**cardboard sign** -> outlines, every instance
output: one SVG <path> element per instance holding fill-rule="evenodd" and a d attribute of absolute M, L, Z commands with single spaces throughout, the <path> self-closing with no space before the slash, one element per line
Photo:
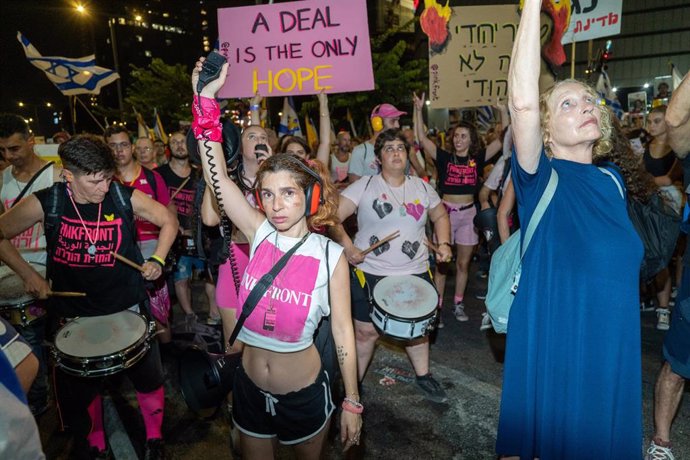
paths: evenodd
<path fill-rule="evenodd" d="M 622 0 L 572 0 L 570 24 L 561 41 L 562 44 L 584 41 L 597 38 L 620 34 L 622 11 Z"/>
<path fill-rule="evenodd" d="M 432 108 L 453 108 L 495 105 L 498 98 L 506 99 L 508 88 L 507 76 L 513 43 L 519 22 L 517 5 L 492 5 L 488 6 L 456 7 L 452 9 L 452 14 L 448 26 L 450 37 L 444 49 L 440 52 L 430 52 L 429 85 L 428 97 Z"/>
<path fill-rule="evenodd" d="M 227 57 L 230 67 L 228 78 L 219 95 L 224 98 L 249 97 L 257 93 L 265 96 L 276 96 L 316 94 L 324 90 L 329 93 L 373 90 L 374 83 L 365 0 L 305 0 L 296 2 L 218 9 L 220 53 Z"/>

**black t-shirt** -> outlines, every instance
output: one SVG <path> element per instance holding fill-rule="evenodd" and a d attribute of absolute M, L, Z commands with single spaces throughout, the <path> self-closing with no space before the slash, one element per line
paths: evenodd
<path fill-rule="evenodd" d="M 485 163 L 486 150 L 481 150 L 476 158 L 468 156 L 462 157 L 455 156 L 440 148 L 437 148 L 436 155 L 436 165 L 438 172 L 438 185 L 442 195 L 446 194 L 453 195 L 474 195 L 478 192 Z"/>
<path fill-rule="evenodd" d="M 654 177 L 660 177 L 669 174 L 676 160 L 676 156 L 674 152 L 670 151 L 665 155 L 663 157 L 657 158 L 652 157 L 648 148 L 646 148 L 643 155 L 643 159 L 646 170 Z"/>
<path fill-rule="evenodd" d="M 65 191 L 64 206 L 56 228 L 57 238 L 47 238 L 48 252 L 48 269 L 52 282 L 52 291 L 71 291 L 87 293 L 86 297 L 51 297 L 51 307 L 60 317 L 93 316 L 105 315 L 122 311 L 146 299 L 144 281 L 140 272 L 116 260 L 109 252 L 113 251 L 133 261 L 142 260 L 135 242 L 132 225 L 128 226 L 124 217 L 120 215 L 109 191 L 101 205 L 101 213 L 98 217 L 99 204 L 77 204 L 81 219 Z M 51 187 L 35 193 L 45 213 L 50 210 L 49 198 Z M 121 186 L 126 199 L 130 199 L 133 189 Z M 95 240 L 95 253 L 88 252 Z M 57 187 L 63 184 L 56 184 L 52 187 Z"/>
<path fill-rule="evenodd" d="M 194 209 L 194 199 L 198 177 L 196 171 L 192 168 L 191 178 L 172 200 L 175 204 L 177 211 L 179 224 L 182 229 L 187 230 L 191 228 L 192 222 L 192 217 Z M 169 164 L 165 164 L 155 169 L 163 178 L 171 196 L 173 195 L 178 188 L 186 179 L 186 177 L 180 177 L 173 171 Z"/>

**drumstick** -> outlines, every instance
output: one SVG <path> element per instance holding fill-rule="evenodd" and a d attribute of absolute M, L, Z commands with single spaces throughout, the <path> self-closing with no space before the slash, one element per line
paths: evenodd
<path fill-rule="evenodd" d="M 144 268 L 140 265 L 123 256 L 118 254 L 113 251 L 110 251 L 110 254 L 114 256 L 119 261 L 124 263 L 129 266 L 138 270 L 143 273 L 144 272 Z"/>
<path fill-rule="evenodd" d="M 190 179 L 191 177 L 191 173 L 190 176 L 187 177 L 174 192 L 170 197 L 171 202 L 172 201 L 176 195 L 177 195 Z"/>
<path fill-rule="evenodd" d="M 437 253 L 439 252 L 439 247 L 430 242 L 427 238 L 425 241 L 425 244 L 428 248 Z"/>
<path fill-rule="evenodd" d="M 49 296 L 56 297 L 85 297 L 86 293 L 82 292 L 62 291 L 50 291 L 46 294 Z"/>
<path fill-rule="evenodd" d="M 365 255 L 372 251 L 376 249 L 380 246 L 386 243 L 399 236 L 400 232 L 399 230 L 398 230 L 387 236 L 381 240 L 375 243 L 368 248 L 363 251 L 362 250 L 362 255 Z"/>

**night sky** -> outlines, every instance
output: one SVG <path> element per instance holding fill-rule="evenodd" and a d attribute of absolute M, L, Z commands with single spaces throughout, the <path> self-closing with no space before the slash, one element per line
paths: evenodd
<path fill-rule="evenodd" d="M 22 32 L 43 56 L 81 57 L 94 52 L 87 20 L 93 20 L 80 17 L 70 2 L 63 0 L 3 0 L 0 4 L 0 48 L 2 59 L 2 72 L 0 72 L 0 110 L 12 112 L 35 118 L 37 112 L 41 121 L 41 134 L 53 135 L 51 131 L 59 130 L 49 126 L 51 115 L 56 106 L 67 115 L 67 100 L 44 75 L 43 72 L 31 65 L 26 59 L 22 48 L 16 37 L 18 31 Z M 51 102 L 54 106 L 51 110 L 45 107 L 45 102 Z M 27 104 L 23 109 L 18 107 L 19 100 Z M 108 27 L 103 20 L 103 27 Z"/>

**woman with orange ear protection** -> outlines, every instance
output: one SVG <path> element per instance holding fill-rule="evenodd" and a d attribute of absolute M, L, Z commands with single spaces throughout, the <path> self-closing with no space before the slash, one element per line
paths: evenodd
<path fill-rule="evenodd" d="M 346 395 L 342 405 L 340 437 L 345 450 L 359 443 L 363 409 L 357 390 L 355 340 L 350 310 L 349 271 L 342 247 L 311 231 L 315 227 L 332 226 L 337 223 L 337 193 L 327 173 L 311 168 L 298 158 L 283 154 L 274 155 L 262 162 L 256 176 L 257 201 L 264 213 L 249 204 L 241 190 L 228 176 L 223 157 L 220 130 L 220 110 L 215 96 L 225 82 L 228 65 L 224 64 L 219 78 L 206 84 L 193 103 L 194 120 L 192 126 L 201 153 L 204 176 L 213 189 L 221 209 L 250 242 L 250 259 L 240 287 L 240 301 L 245 302 L 256 283 L 288 252 L 293 253 L 282 270 L 277 273 L 239 331 L 238 340 L 244 344 L 241 364 L 236 371 L 233 392 L 233 420 L 239 430 L 242 456 L 251 459 L 274 458 L 274 444 L 276 439 L 283 444 L 292 445 L 299 459 L 319 459 L 328 430 L 330 418 L 335 408 L 330 391 L 330 375 L 323 367 L 319 353 L 314 345 L 314 334 L 322 318 L 330 315 L 334 340 Z M 203 63 L 201 58 L 196 64 L 192 76 L 192 86 L 196 89 Z"/>

